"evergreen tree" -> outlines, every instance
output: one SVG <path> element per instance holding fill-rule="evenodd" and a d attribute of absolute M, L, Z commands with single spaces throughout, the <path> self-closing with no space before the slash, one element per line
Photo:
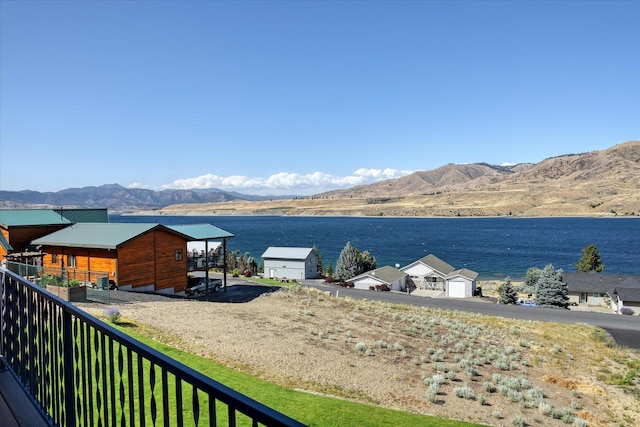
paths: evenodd
<path fill-rule="evenodd" d="M 500 293 L 499 303 L 504 304 L 517 304 L 517 293 L 513 285 L 510 277 L 507 277 Z"/>
<path fill-rule="evenodd" d="M 333 267 L 331 262 L 330 261 L 326 270 L 326 273 L 328 277 L 333 277 L 334 272 Z"/>
<path fill-rule="evenodd" d="M 543 269 L 537 284 L 536 297 L 536 305 L 540 307 L 557 308 L 567 309 L 569 301 L 567 284 L 562 281 L 562 270 L 556 270 L 551 263 Z"/>
<path fill-rule="evenodd" d="M 348 280 L 358 275 L 362 270 L 357 250 L 353 248 L 350 242 L 347 243 L 340 253 L 336 266 L 336 278 L 340 280 Z"/>
<path fill-rule="evenodd" d="M 604 270 L 605 266 L 602 262 L 601 257 L 595 245 L 591 244 L 582 249 L 582 256 L 575 265 L 578 272 L 584 272 L 584 273 L 593 271 L 600 272 Z"/>
<path fill-rule="evenodd" d="M 316 245 L 314 244 L 312 251 L 316 257 L 317 263 L 316 262 L 317 268 L 317 275 L 319 276 L 323 276 L 324 274 L 324 267 L 321 255 Z"/>
<path fill-rule="evenodd" d="M 360 259 L 361 269 L 362 269 L 358 274 L 376 269 L 377 267 L 377 263 L 375 258 L 371 255 L 369 251 L 364 251 L 364 252 L 360 254 Z"/>

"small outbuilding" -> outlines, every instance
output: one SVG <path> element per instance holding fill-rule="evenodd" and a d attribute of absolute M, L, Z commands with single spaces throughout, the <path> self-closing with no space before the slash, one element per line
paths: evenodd
<path fill-rule="evenodd" d="M 445 279 L 447 284 L 447 296 L 451 298 L 468 298 L 473 297 L 476 293 L 476 280 L 478 276 L 478 273 L 468 269 L 461 269 L 455 270 L 447 275 Z"/>
<path fill-rule="evenodd" d="M 264 267 L 264 275 L 268 278 L 279 278 L 301 280 L 318 278 L 318 258 L 312 248 L 294 247 L 269 247 L 262 255 L 262 259 Z"/>

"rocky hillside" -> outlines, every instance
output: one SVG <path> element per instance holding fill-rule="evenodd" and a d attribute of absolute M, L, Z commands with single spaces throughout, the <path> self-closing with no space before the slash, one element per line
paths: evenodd
<path fill-rule="evenodd" d="M 552 157 L 536 164 L 523 164 L 507 167 L 484 164 L 459 165 L 449 164 L 431 171 L 423 171 L 398 179 L 324 193 L 301 200 L 284 200 L 256 202 L 239 201 L 210 204 L 175 205 L 162 209 L 163 213 L 211 215 L 248 214 L 402 216 L 482 216 L 503 215 L 526 216 L 595 216 L 640 215 L 640 141 L 629 141 L 606 150 Z"/>

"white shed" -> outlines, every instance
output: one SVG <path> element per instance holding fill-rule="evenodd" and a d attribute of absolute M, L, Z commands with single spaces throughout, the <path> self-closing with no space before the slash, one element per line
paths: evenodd
<path fill-rule="evenodd" d="M 447 296 L 451 298 L 469 298 L 475 296 L 476 286 L 476 280 L 479 273 L 463 268 L 452 272 L 446 276 L 446 280 Z"/>
<path fill-rule="evenodd" d="M 317 257 L 312 248 L 290 247 L 269 247 L 262 255 L 264 267 L 264 276 L 270 278 L 283 278 L 301 280 L 314 278 L 318 277 Z"/>

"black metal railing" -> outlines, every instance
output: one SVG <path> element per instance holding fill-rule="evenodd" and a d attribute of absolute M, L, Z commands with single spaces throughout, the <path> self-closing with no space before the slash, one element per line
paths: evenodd
<path fill-rule="evenodd" d="M 0 268 L 0 356 L 51 424 L 58 426 L 202 426 L 235 425 L 260 426 L 302 426 L 302 424 L 219 383 L 145 345 L 6 269 Z"/>

